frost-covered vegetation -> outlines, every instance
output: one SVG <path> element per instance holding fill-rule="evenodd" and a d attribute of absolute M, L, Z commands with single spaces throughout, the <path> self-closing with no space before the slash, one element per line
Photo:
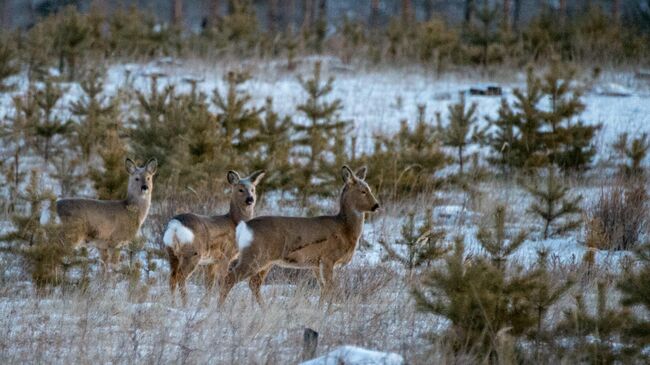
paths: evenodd
<path fill-rule="evenodd" d="M 319 355 L 345 344 L 400 354 L 407 363 L 645 363 L 650 357 L 650 273 L 647 177 L 650 124 L 650 83 L 628 69 L 642 66 L 648 51 L 646 34 L 624 28 L 597 8 L 570 21 L 544 14 L 519 31 L 500 25 L 497 11 L 484 3 L 461 30 L 436 18 L 416 23 L 406 13 L 382 29 L 349 21 L 332 34 L 323 31 L 322 19 L 302 28 L 300 34 L 262 29 L 247 1 L 235 1 L 230 13 L 198 34 L 189 34 L 132 9 L 105 16 L 98 8 L 82 14 L 70 7 L 48 17 L 28 31 L 0 35 L 0 316 L 0 357 L 3 363 L 56 362 L 298 363 L 303 326 L 320 331 Z M 161 237 L 166 223 L 177 213 L 223 214 L 228 207 L 226 172 L 266 169 L 267 175 L 258 187 L 257 214 L 309 216 L 333 211 L 342 185 L 339 172 L 342 165 L 368 166 L 367 180 L 384 208 L 369 215 L 352 263 L 336 270 L 336 289 L 326 303 L 318 303 L 318 285 L 311 272 L 274 268 L 262 289 L 268 306 L 261 308 L 252 301 L 244 284 L 237 286 L 224 306 L 218 305 L 206 271 L 192 277 L 187 306 L 175 305 L 167 287 L 169 266 Z M 56 198 L 74 196 L 121 200 L 127 194 L 125 158 L 158 159 L 151 209 L 138 237 L 117 252 L 120 264 L 108 275 L 94 246 L 75 249 L 63 240 L 55 210 Z M 503 94 L 477 96 L 468 89 L 496 85 Z"/>

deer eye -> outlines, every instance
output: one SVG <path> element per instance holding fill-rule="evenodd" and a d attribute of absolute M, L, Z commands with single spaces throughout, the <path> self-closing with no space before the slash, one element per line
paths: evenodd
<path fill-rule="evenodd" d="M 239 189 L 239 192 L 243 193 L 245 191 L 243 189 Z"/>
<path fill-rule="evenodd" d="M 363 196 L 364 195 L 367 195 L 367 192 L 366 191 L 362 191 Z"/>
<path fill-rule="evenodd" d="M 135 178 L 135 181 L 139 181 L 139 178 Z"/>

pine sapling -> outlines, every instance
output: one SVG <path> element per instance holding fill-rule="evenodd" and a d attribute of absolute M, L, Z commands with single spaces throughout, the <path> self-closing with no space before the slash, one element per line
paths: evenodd
<path fill-rule="evenodd" d="M 32 170 L 29 181 L 21 198 L 27 205 L 24 213 L 16 213 L 11 217 L 14 230 L 0 237 L 0 241 L 10 242 L 11 252 L 24 259 L 28 270 L 37 289 L 41 290 L 48 285 L 57 285 L 63 283 L 65 279 L 66 262 L 72 253 L 71 247 L 60 244 L 58 227 L 54 222 L 56 198 L 51 191 L 42 188 L 40 173 L 36 170 Z M 49 202 L 49 209 L 45 211 L 45 205 Z"/>
<path fill-rule="evenodd" d="M 71 112 L 78 118 L 78 122 L 74 126 L 75 143 L 80 147 L 82 156 L 84 162 L 88 162 L 95 152 L 98 146 L 97 142 L 104 134 L 109 125 L 118 118 L 117 113 L 118 109 L 117 100 L 113 98 L 109 100 L 106 96 L 102 96 L 104 89 L 104 73 L 98 69 L 87 73 L 83 80 L 79 84 L 85 95 L 78 100 L 73 102 L 70 107 Z"/>
<path fill-rule="evenodd" d="M 575 283 L 575 279 L 571 276 L 558 280 L 552 276 L 549 266 L 548 259 L 549 251 L 545 249 L 537 251 L 538 258 L 536 263 L 532 270 L 531 274 L 535 279 L 535 285 L 528 298 L 533 304 L 537 324 L 532 336 L 535 342 L 535 361 L 542 362 L 541 353 L 542 342 L 547 343 L 552 341 L 554 336 L 553 331 L 544 327 L 544 323 L 547 312 L 554 305 L 572 288 Z"/>
<path fill-rule="evenodd" d="M 12 91 L 16 85 L 8 83 L 7 79 L 19 73 L 21 71 L 17 61 L 17 55 L 6 37 L 0 36 L 0 92 Z"/>
<path fill-rule="evenodd" d="M 325 81 L 322 80 L 321 69 L 321 63 L 316 61 L 311 78 L 305 79 L 300 76 L 299 81 L 307 95 L 307 101 L 297 106 L 297 110 L 303 115 L 302 121 L 294 120 L 293 128 L 297 135 L 295 141 L 297 148 L 295 152 L 297 158 L 300 162 L 300 171 L 297 172 L 298 176 L 299 190 L 303 192 L 303 200 L 312 194 L 325 195 L 330 193 L 334 184 L 338 184 L 337 173 L 339 167 L 335 163 L 336 154 L 331 152 L 336 150 L 337 139 L 350 123 L 340 118 L 339 113 L 342 109 L 342 102 L 339 98 L 331 101 L 324 100 L 333 90 L 334 78 L 331 77 Z"/>
<path fill-rule="evenodd" d="M 622 295 L 621 304 L 627 308 L 639 307 L 644 309 L 647 314 L 650 309 L 650 241 L 644 244 L 639 246 L 635 253 L 637 260 L 637 265 L 627 268 L 617 283 L 617 287 L 620 291 Z M 630 325 L 626 328 L 624 334 L 632 346 L 633 352 L 642 362 L 645 358 L 646 362 L 650 356 L 647 352 L 647 344 L 650 343 L 650 320 L 647 316 L 639 315 L 637 311 L 637 315 L 633 316 L 630 321 Z"/>
<path fill-rule="evenodd" d="M 559 332 L 572 340 L 572 347 L 567 349 L 568 357 L 575 361 L 586 361 L 590 363 L 627 363 L 626 358 L 630 346 L 619 342 L 620 335 L 628 327 L 631 320 L 630 311 L 611 308 L 607 304 L 608 296 L 608 286 L 606 282 L 601 280 L 597 285 L 596 301 L 595 306 L 587 301 L 583 293 L 575 296 L 576 307 L 564 311 L 564 319 L 558 326 Z"/>
<path fill-rule="evenodd" d="M 102 161 L 101 168 L 93 166 L 90 170 L 90 177 L 93 183 L 94 188 L 97 193 L 99 199 L 106 200 L 115 200 L 123 198 L 126 195 L 128 175 L 124 168 L 124 163 L 126 156 L 126 145 L 120 138 L 117 129 L 109 129 L 106 134 L 102 147 L 99 151 L 99 155 Z"/>
<path fill-rule="evenodd" d="M 413 269 L 421 266 L 428 265 L 448 252 L 448 248 L 442 245 L 446 232 L 442 229 L 436 229 L 431 209 L 427 209 L 423 223 L 416 224 L 415 211 L 408 212 L 406 219 L 401 228 L 401 238 L 393 243 L 382 239 L 378 241 L 386 251 L 385 260 L 394 260 L 400 263 L 411 273 Z M 394 248 L 395 244 L 398 248 Z"/>
<path fill-rule="evenodd" d="M 489 254 L 492 261 L 497 268 L 505 269 L 505 262 L 509 256 L 517 250 L 524 242 L 528 236 L 528 232 L 521 230 L 513 237 L 509 239 L 505 228 L 506 218 L 506 208 L 502 205 L 498 205 L 495 209 L 492 215 L 492 227 L 481 226 L 477 232 L 476 237 L 483 249 Z"/>
<path fill-rule="evenodd" d="M 168 84 L 159 89 L 159 79 L 166 75 L 155 73 L 150 75 L 150 92 L 137 91 L 135 93 L 138 103 L 138 110 L 130 121 L 131 127 L 128 131 L 131 141 L 130 146 L 133 150 L 134 154 L 142 156 L 151 156 L 157 159 L 161 168 L 159 172 L 160 177 L 167 177 L 170 172 L 170 165 L 167 160 L 173 156 L 180 142 L 180 137 L 185 129 L 183 125 L 187 122 L 179 112 L 175 117 L 171 114 L 174 108 L 176 95 L 174 85 Z"/>
<path fill-rule="evenodd" d="M 270 176 L 265 178 L 264 188 L 271 190 L 276 189 L 282 189 L 288 187 L 291 181 L 291 171 L 292 167 L 289 160 L 291 149 L 291 134 L 293 130 L 293 122 L 289 116 L 282 117 L 274 110 L 272 98 L 268 97 L 264 109 L 264 115 L 261 121 L 256 139 L 257 146 L 255 160 L 252 168 L 257 169 L 262 169 L 273 172 Z"/>
<path fill-rule="evenodd" d="M 560 234 L 577 229 L 581 225 L 581 220 L 578 216 L 581 212 L 579 205 L 582 199 L 580 195 L 570 198 L 569 187 L 563 183 L 553 167 L 549 167 L 546 171 L 545 177 L 538 173 L 533 179 L 533 182 L 524 185 L 526 189 L 535 199 L 528 208 L 528 212 L 537 216 L 544 221 L 543 237 L 546 239 L 552 236 Z M 546 181 L 542 184 L 537 183 L 542 179 Z M 555 223 L 561 220 L 561 223 Z"/>
<path fill-rule="evenodd" d="M 461 176 L 464 172 L 464 152 L 469 144 L 476 140 L 478 134 L 475 126 L 477 119 L 476 112 L 478 104 L 474 103 L 467 107 L 464 95 L 465 94 L 461 93 L 459 102 L 448 107 L 449 121 L 446 127 L 442 126 L 441 118 L 437 114 L 438 120 L 438 125 L 444 145 L 451 147 L 456 149 Z"/>
<path fill-rule="evenodd" d="M 213 93 L 213 102 L 217 109 L 217 123 L 225 140 L 225 147 L 233 146 L 236 151 L 241 153 L 253 149 L 254 139 L 250 132 L 258 131 L 263 108 L 258 108 L 250 105 L 252 97 L 249 93 L 240 90 L 240 86 L 251 78 L 249 73 L 229 71 L 225 77 L 228 87 L 227 91 L 224 96 L 217 88 Z"/>
<path fill-rule="evenodd" d="M 650 140 L 647 133 L 644 133 L 634 138 L 629 137 L 628 133 L 623 133 L 618 136 L 617 141 L 612 145 L 616 153 L 623 158 L 626 159 L 625 163 L 619 165 L 619 170 L 624 176 L 631 177 L 640 177 L 644 175 L 644 169 L 642 165 L 650 149 Z"/>
<path fill-rule="evenodd" d="M 63 95 L 67 90 L 54 83 L 51 79 L 46 79 L 43 88 L 38 90 L 30 88 L 29 94 L 38 106 L 37 113 L 34 118 L 30 118 L 33 135 L 37 138 L 37 146 L 46 164 L 53 153 L 58 152 L 57 148 L 61 139 L 66 137 L 70 130 L 70 121 L 63 121 L 57 112 L 56 108 Z M 31 105 L 27 102 L 26 106 Z"/>

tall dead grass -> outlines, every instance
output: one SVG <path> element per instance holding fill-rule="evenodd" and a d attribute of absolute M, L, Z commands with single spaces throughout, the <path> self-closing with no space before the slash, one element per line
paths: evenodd
<path fill-rule="evenodd" d="M 440 321 L 415 312 L 408 288 L 384 266 L 346 267 L 337 271 L 340 290 L 332 302 L 322 307 L 318 305 L 318 288 L 310 283 L 311 272 L 305 271 L 303 277 L 291 284 L 266 285 L 262 288 L 268 304 L 264 310 L 255 305 L 245 283 L 237 286 L 223 308 L 218 308 L 214 295 L 204 296 L 204 288 L 190 286 L 190 304 L 185 308 L 173 306 L 163 277 L 150 285 L 148 292 L 134 300 L 129 300 L 127 282 L 95 281 L 85 290 L 61 289 L 41 297 L 33 295 L 31 290 L 6 293 L 0 300 L 0 362 L 5 364 L 24 363 L 182 363 L 263 364 L 297 363 L 300 359 L 302 332 L 305 326 L 320 332 L 319 355 L 338 345 L 349 344 L 402 353 L 410 363 L 426 363 L 429 347 L 423 335 L 440 325 Z"/>

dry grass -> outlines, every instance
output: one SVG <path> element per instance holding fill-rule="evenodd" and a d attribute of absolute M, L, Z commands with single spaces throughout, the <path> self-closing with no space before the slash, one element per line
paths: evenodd
<path fill-rule="evenodd" d="M 645 187 L 642 183 L 625 181 L 618 179 L 609 186 L 602 188 L 599 196 L 588 212 L 587 239 L 587 245 L 598 249 L 621 250 L 633 249 L 647 232 L 648 224 L 647 206 L 648 196 Z"/>
<path fill-rule="evenodd" d="M 319 354 L 339 345 L 348 344 L 401 353 L 412 363 L 424 363 L 428 349 L 428 341 L 421 336 L 440 325 L 436 319 L 415 312 L 407 286 L 385 267 L 351 267 L 337 271 L 340 287 L 337 298 L 328 306 L 318 306 L 318 290 L 308 278 L 311 274 L 305 271 L 302 280 L 288 284 L 275 283 L 262 288 L 268 302 L 264 310 L 254 304 L 246 284 L 239 284 L 223 308 L 218 308 L 213 295 L 206 299 L 202 287 L 191 286 L 190 304 L 185 308 L 174 306 L 168 293 L 164 275 L 154 282 L 141 294 L 130 293 L 125 282 L 95 280 L 86 291 L 75 289 L 61 289 L 39 298 L 29 289 L 6 293 L 0 298 L 0 363 L 157 363 L 161 362 L 184 363 L 262 364 L 295 363 L 299 360 L 303 327 L 311 327 L 320 333 Z"/>

